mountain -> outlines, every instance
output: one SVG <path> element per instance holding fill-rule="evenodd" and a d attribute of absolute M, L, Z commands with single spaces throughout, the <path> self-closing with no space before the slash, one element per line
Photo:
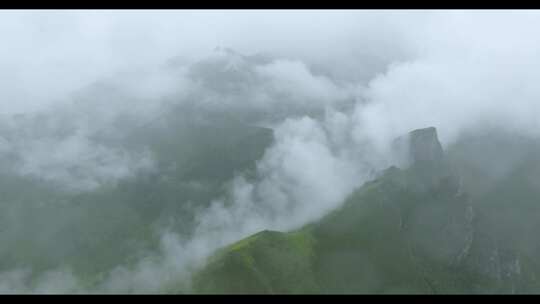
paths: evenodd
<path fill-rule="evenodd" d="M 263 231 L 223 248 L 210 258 L 206 266 L 193 276 L 193 293 L 408 293 L 425 294 L 476 293 L 540 293 L 540 256 L 534 234 L 538 227 L 540 206 L 537 201 L 540 191 L 534 184 L 540 172 L 537 143 L 499 134 L 478 134 L 465 136 L 445 152 L 442 148 L 435 127 L 413 131 L 395 141 L 395 148 L 402 156 L 405 166 L 387 168 L 380 177 L 361 186 L 337 209 L 320 220 L 309 224 L 299 230 L 287 232 Z M 494 179 L 493 165 L 506 163 L 508 170 Z M 513 150 L 528 151 L 527 155 L 511 154 L 512 146 L 520 146 Z M 478 179 L 485 181 L 481 192 L 473 181 Z M 495 146 L 502 145 L 499 150 L 491 149 Z"/>
<path fill-rule="evenodd" d="M 169 110 L 156 121 L 138 128 L 125 128 L 132 131 L 112 139 L 115 145 L 136 151 L 145 148 L 151 152 L 155 165 L 152 171 L 142 172 L 113 184 L 108 184 L 91 191 L 79 192 L 66 192 L 56 184 L 6 172 L 0 173 L 0 241 L 4 245 L 0 249 L 0 272 L 18 267 L 31 267 L 35 273 L 62 265 L 69 267 L 82 277 L 87 278 L 104 273 L 116 266 L 138 260 L 142 254 L 159 246 L 160 228 L 166 227 L 183 236 L 189 236 L 195 226 L 195 214 L 226 190 L 227 184 L 236 174 L 254 172 L 256 162 L 273 140 L 273 130 L 244 124 L 225 117 L 219 119 L 189 112 L 184 108 Z M 99 134 L 91 140 L 107 144 L 108 138 Z"/>
<path fill-rule="evenodd" d="M 244 116 L 228 110 L 228 99 L 238 100 L 247 88 L 241 83 L 252 78 L 256 66 L 272 61 L 264 55 L 245 56 L 225 48 L 209 58 L 184 66 L 174 62 L 158 70 L 130 71 L 102 79 L 77 91 L 61 105 L 40 112 L 0 116 L 0 244 L 0 275 L 16 269 L 28 269 L 36 278 L 44 272 L 60 267 L 72 270 L 77 277 L 90 281 L 97 280 L 119 265 L 128 267 L 146 258 L 159 248 L 163 230 L 171 231 L 183 238 L 190 239 L 197 224 L 197 215 L 215 199 L 224 196 L 234 176 L 252 177 L 257 163 L 274 140 L 273 130 L 258 125 L 248 110 Z M 185 79 L 197 83 L 199 90 L 177 89 Z M 143 170 L 134 169 L 149 159 L 152 164 Z M 83 187 L 88 179 L 92 187 Z M 100 180 L 104 176 L 113 178 Z"/>

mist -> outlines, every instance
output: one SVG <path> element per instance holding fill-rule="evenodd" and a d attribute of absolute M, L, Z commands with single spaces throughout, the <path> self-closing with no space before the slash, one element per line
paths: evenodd
<path fill-rule="evenodd" d="M 3 209 L 0 256 L 9 256 L 18 239 L 29 239 L 29 247 L 16 250 L 40 250 L 50 259 L 43 263 L 30 254 L 12 263 L 0 263 L 0 293 L 121 293 L 125 292 L 146 293 L 190 290 L 190 277 L 216 249 L 264 229 L 288 231 L 317 220 L 338 207 L 356 189 L 398 161 L 389 146 L 395 138 L 417 128 L 436 126 L 444 149 L 457 142 L 465 132 L 496 129 L 529 138 L 540 137 L 540 89 L 536 83 L 540 76 L 539 11 L 299 11 L 187 11 L 103 11 L 0 11 L 0 35 L 4 47 L 0 49 L 0 163 L 3 179 L 23 183 L 19 191 L 44 188 L 44 194 L 21 198 L 11 193 L 1 200 Z M 113 206 L 89 202 L 70 205 L 72 199 L 116 189 L 139 178 L 155 179 L 164 171 L 188 165 L 162 161 L 168 154 L 151 146 L 152 134 L 164 134 L 189 148 L 198 134 L 169 129 L 175 123 L 200 119 L 221 126 L 220 118 L 242 125 L 272 130 L 273 137 L 249 170 L 237 170 L 218 185 L 202 206 L 192 206 L 189 200 L 180 198 L 174 204 L 188 210 L 191 228 L 182 230 L 167 220 L 144 223 L 130 208 L 130 202 L 119 201 Z M 81 251 L 70 238 L 77 238 L 76 233 L 94 233 L 92 214 L 112 207 L 111 218 L 151 227 L 149 245 L 133 244 L 129 259 L 104 264 L 104 270 L 90 280 L 61 261 Z M 81 231 L 70 233 L 64 228 L 83 217 L 89 226 L 80 226 Z M 64 212 L 43 211 L 29 203 L 54 206 Z M 184 182 L 190 187 L 207 184 L 195 178 Z"/>

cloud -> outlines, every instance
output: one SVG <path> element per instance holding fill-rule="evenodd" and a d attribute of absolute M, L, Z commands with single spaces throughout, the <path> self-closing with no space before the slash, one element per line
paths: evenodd
<path fill-rule="evenodd" d="M 25 142 L 21 148 L 21 166 L 18 171 L 22 176 L 28 176 L 53 182 L 60 188 L 77 191 L 87 191 L 94 190 L 100 186 L 113 184 L 117 181 L 135 175 L 138 170 L 150 170 L 153 165 L 152 158 L 144 153 L 137 154 L 117 149 L 112 149 L 102 145 L 92 143 L 85 137 L 78 134 L 74 135 L 56 142 L 50 138 Z"/>
<path fill-rule="evenodd" d="M 2 272 L 0 274 L 0 294 L 18 294 L 25 293 L 48 294 L 56 294 L 75 293 L 80 292 L 80 283 L 76 277 L 68 270 L 62 269 L 43 272 L 38 280 L 30 281 L 31 272 L 26 269 L 17 269 L 17 270 Z"/>
<path fill-rule="evenodd" d="M 384 12 L 316 11 L 215 11 L 211 10 L 163 11 L 79 11 L 75 10 L 49 11 L 14 11 L 0 12 L 0 30 L 4 47 L 0 52 L 0 86 L 4 103 L 0 113 L 16 113 L 32 111 L 49 106 L 69 93 L 92 82 L 97 78 L 112 74 L 120 70 L 155 66 L 172 57 L 179 56 L 191 62 L 205 57 L 217 46 L 229 47 L 248 54 L 263 52 L 290 59 L 319 65 L 341 79 L 360 77 L 366 80 L 374 70 L 383 69 L 388 60 L 405 55 L 406 51 L 401 49 L 400 36 L 395 30 L 393 19 Z"/>
<path fill-rule="evenodd" d="M 270 91 L 269 95 L 276 98 L 269 98 L 266 100 L 270 103 L 285 99 L 289 104 L 304 103 L 306 108 L 315 107 L 323 108 L 325 106 L 331 106 L 331 102 L 348 97 L 345 90 L 339 87 L 326 77 L 314 75 L 310 72 L 304 63 L 297 61 L 278 60 L 267 65 L 258 66 L 256 70 L 261 77 L 265 87 Z"/>
<path fill-rule="evenodd" d="M 377 124 L 386 124 L 387 128 L 394 130 L 393 135 L 431 124 L 438 127 L 443 142 L 451 142 L 463 129 L 485 125 L 516 129 L 520 132 L 533 135 L 538 126 L 536 118 L 540 113 L 536 97 L 540 93 L 533 84 L 538 76 L 536 67 L 539 63 L 536 51 L 540 48 L 540 44 L 528 39 L 531 29 L 536 22 L 529 13 L 523 15 L 513 12 L 504 15 L 495 13 L 474 14 L 461 12 L 441 16 L 441 20 L 432 21 L 428 36 L 416 39 L 418 54 L 417 59 L 391 64 L 387 71 L 372 79 L 363 93 L 366 100 L 371 104 L 368 108 L 377 117 L 372 120 Z M 357 111 L 365 111 L 361 106 Z"/>

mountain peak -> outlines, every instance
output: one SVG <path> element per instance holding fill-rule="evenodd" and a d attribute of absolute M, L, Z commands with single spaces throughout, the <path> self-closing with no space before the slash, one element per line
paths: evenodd
<path fill-rule="evenodd" d="M 414 130 L 409 133 L 409 152 L 411 159 L 414 163 L 423 162 L 439 162 L 443 157 L 444 152 L 438 138 L 437 131 L 435 127 L 427 127 L 429 128 L 418 129 Z"/>
<path fill-rule="evenodd" d="M 428 128 L 416 129 L 403 136 L 397 138 L 394 142 L 393 146 L 399 157 L 401 163 L 407 166 L 423 163 L 430 164 L 435 164 L 442 161 L 444 154 L 443 150 L 438 138 L 436 127 L 426 127 Z"/>

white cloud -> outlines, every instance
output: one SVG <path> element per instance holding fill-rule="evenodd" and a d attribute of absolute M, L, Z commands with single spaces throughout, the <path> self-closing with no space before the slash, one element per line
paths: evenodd
<path fill-rule="evenodd" d="M 110 185 L 121 179 L 132 176 L 140 170 L 148 170 L 152 168 L 153 164 L 152 158 L 146 153 L 134 153 L 118 149 L 114 149 L 90 142 L 84 135 L 76 134 L 60 140 L 50 138 L 39 139 L 23 143 L 20 154 L 21 160 L 21 166 L 18 171 L 22 175 L 41 179 L 55 183 L 60 188 L 77 191 L 88 191 L 93 190 L 103 185 Z"/>

